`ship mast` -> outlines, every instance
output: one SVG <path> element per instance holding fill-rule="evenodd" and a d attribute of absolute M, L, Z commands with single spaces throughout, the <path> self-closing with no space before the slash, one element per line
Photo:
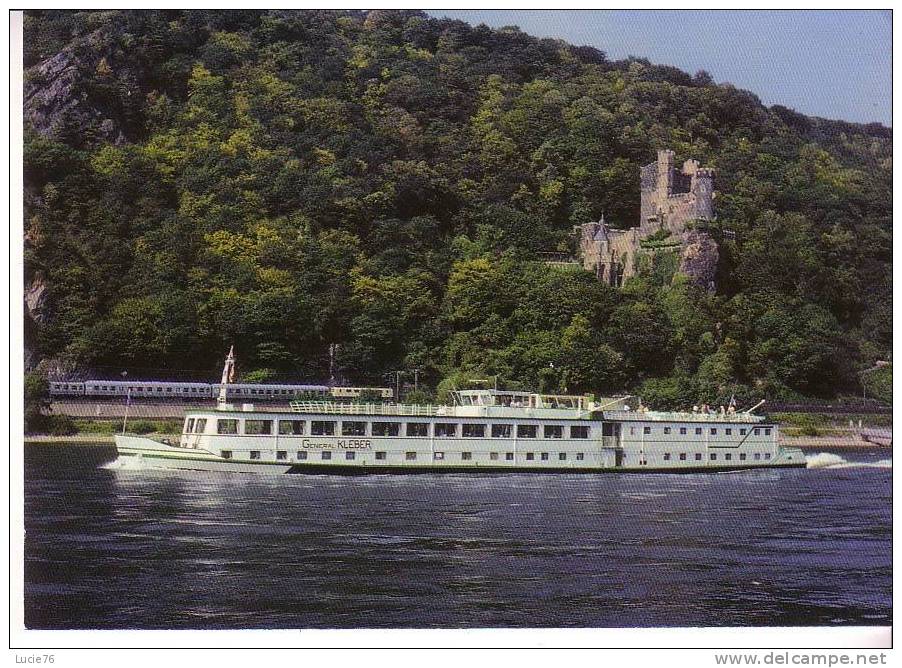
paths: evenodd
<path fill-rule="evenodd" d="M 234 381 L 235 373 L 235 367 L 234 346 L 231 346 L 223 368 L 219 395 L 217 404 L 219 408 L 224 408 L 227 401 L 227 385 Z"/>

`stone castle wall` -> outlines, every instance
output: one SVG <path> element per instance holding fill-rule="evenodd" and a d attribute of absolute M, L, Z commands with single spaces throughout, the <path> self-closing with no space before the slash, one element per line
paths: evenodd
<path fill-rule="evenodd" d="M 696 160 L 686 160 L 680 169 L 674 168 L 674 151 L 664 150 L 658 152 L 657 161 L 640 168 L 639 173 L 641 192 L 639 225 L 628 230 L 617 230 L 609 227 L 604 220 L 577 226 L 579 252 L 584 268 L 595 273 L 599 280 L 617 287 L 636 273 L 639 253 L 656 252 L 641 249 L 641 241 L 666 229 L 682 246 L 681 270 L 686 268 L 694 282 L 712 289 L 716 264 L 716 244 L 710 239 L 702 239 L 700 235 L 708 236 L 686 228 L 691 220 L 714 220 L 714 173 L 712 169 L 702 168 Z M 700 275 L 692 275 L 701 267 L 708 268 Z M 692 260 L 687 262 L 686 253 L 692 254 Z M 715 254 L 714 262 L 710 262 L 712 249 Z"/>

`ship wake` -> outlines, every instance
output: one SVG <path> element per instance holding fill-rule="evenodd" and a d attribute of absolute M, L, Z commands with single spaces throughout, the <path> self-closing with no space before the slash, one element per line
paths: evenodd
<path fill-rule="evenodd" d="M 806 457 L 807 468 L 811 469 L 826 468 L 832 469 L 843 468 L 892 468 L 892 459 L 885 459 L 873 462 L 863 462 L 849 461 L 841 456 L 831 453 L 822 452 L 815 455 L 811 455 Z"/>
<path fill-rule="evenodd" d="M 128 456 L 124 457 L 120 456 L 114 460 L 99 467 L 108 470 L 114 470 L 135 471 L 153 468 L 143 457 L 133 456 Z"/>

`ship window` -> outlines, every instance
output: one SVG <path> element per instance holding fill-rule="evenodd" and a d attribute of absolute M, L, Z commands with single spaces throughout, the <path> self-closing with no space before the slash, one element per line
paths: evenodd
<path fill-rule="evenodd" d="M 272 420 L 246 420 L 244 433 L 250 435 L 263 435 L 272 433 Z"/>
<path fill-rule="evenodd" d="M 493 460 L 498 460 L 499 458 L 499 453 L 495 452 L 491 452 L 490 455 L 490 459 Z"/>
<path fill-rule="evenodd" d="M 400 430 L 400 423 L 394 422 L 374 422 L 372 425 L 372 436 L 381 436 L 398 437 Z"/>
<path fill-rule="evenodd" d="M 581 461 L 584 460 L 584 453 L 577 453 L 576 455 L 576 459 Z"/>
<path fill-rule="evenodd" d="M 606 423 L 602 425 L 602 436 L 614 436 L 614 425 Z"/>
<path fill-rule="evenodd" d="M 760 453 L 754 453 L 754 459 L 756 460 L 760 460 L 761 458 L 761 457 Z"/>
<path fill-rule="evenodd" d="M 671 432 L 671 427 L 664 427 L 664 434 L 670 434 Z"/>
<path fill-rule="evenodd" d="M 584 425 L 575 425 L 570 427 L 570 437 L 574 439 L 585 439 L 589 438 L 589 427 Z"/>
<path fill-rule="evenodd" d="M 377 451 L 375 454 L 375 459 L 378 460 L 385 460 L 386 458 L 386 452 L 382 451 Z"/>
<path fill-rule="evenodd" d="M 702 428 L 700 427 L 696 427 L 695 430 L 695 434 L 697 435 L 701 435 L 702 433 Z"/>
<path fill-rule="evenodd" d="M 559 460 L 561 460 L 562 461 L 567 459 L 567 453 L 562 453 L 559 453 Z"/>
<path fill-rule="evenodd" d="M 434 427 L 435 433 L 435 437 L 455 437 L 457 432 L 457 425 L 452 423 L 436 423 Z"/>
<path fill-rule="evenodd" d="M 537 425 L 517 425 L 517 438 L 535 438 L 537 434 Z"/>
<path fill-rule="evenodd" d="M 681 427 L 679 432 L 681 435 L 685 435 L 687 434 L 687 430 L 685 427 Z"/>
<path fill-rule="evenodd" d="M 671 454 L 669 453 L 664 453 L 663 459 L 668 462 L 671 458 Z"/>
<path fill-rule="evenodd" d="M 543 430 L 544 438 L 550 438 L 559 439 L 563 438 L 563 425 L 545 425 Z"/>
<path fill-rule="evenodd" d="M 280 435 L 303 435 L 305 430 L 305 421 L 301 420 L 279 420 L 279 431 Z"/>
<path fill-rule="evenodd" d="M 679 457 L 680 461 L 684 461 L 688 458 L 687 457 L 686 453 L 680 453 Z"/>
<path fill-rule="evenodd" d="M 760 429 L 758 428 L 754 428 L 753 430 L 753 434 L 756 436 L 760 435 Z"/>
<path fill-rule="evenodd" d="M 238 434 L 238 419 L 219 419 L 217 422 L 217 434 Z"/>
<path fill-rule="evenodd" d="M 462 437 L 477 437 L 482 438 L 485 434 L 485 424 L 465 424 L 462 425 Z"/>
<path fill-rule="evenodd" d="M 346 460 L 354 460 L 355 458 L 356 453 L 352 451 L 345 452 Z"/>
<path fill-rule="evenodd" d="M 222 452 L 221 450 L 221 457 L 224 459 L 231 459 L 232 457 L 232 451 L 227 450 L 223 450 Z"/>
<path fill-rule="evenodd" d="M 260 458 L 260 451 L 250 451 L 249 455 L 251 460 L 259 460 Z"/>
<path fill-rule="evenodd" d="M 332 453 L 329 451 L 323 451 L 321 454 L 321 459 L 324 460 L 331 460 Z"/>
<path fill-rule="evenodd" d="M 771 458 L 771 454 L 769 453 L 764 453 L 764 458 L 765 460 L 769 460 Z"/>
<path fill-rule="evenodd" d="M 643 427 L 643 434 L 647 434 L 646 435 L 651 433 L 651 428 L 650 426 L 647 426 Z"/>
<path fill-rule="evenodd" d="M 534 460 L 534 453 L 530 452 L 526 453 L 526 459 L 532 461 L 530 460 Z"/>
<path fill-rule="evenodd" d="M 405 459 L 408 460 L 415 460 L 416 458 L 416 452 L 406 452 L 405 455 Z"/>
<path fill-rule="evenodd" d="M 276 459 L 279 460 L 286 460 L 287 458 L 287 451 L 277 451 L 276 454 Z"/>
<path fill-rule="evenodd" d="M 726 453 L 725 455 L 725 459 L 727 460 L 731 460 L 732 458 L 732 453 Z"/>
<path fill-rule="evenodd" d="M 747 433 L 747 429 L 745 428 L 740 428 L 739 432 L 741 436 L 742 435 L 746 435 Z"/>
<path fill-rule="evenodd" d="M 717 428 L 710 428 L 710 434 L 712 435 L 716 435 L 717 433 Z"/>
<path fill-rule="evenodd" d="M 185 429 L 185 433 L 190 433 L 193 431 L 195 420 L 194 418 L 189 418 L 187 421 Z"/>
<path fill-rule="evenodd" d="M 366 422 L 360 421 L 342 421 L 342 435 L 347 436 L 362 436 L 366 435 Z"/>
<path fill-rule="evenodd" d="M 744 453 L 740 453 L 739 455 L 739 459 L 743 461 L 747 459 L 747 455 Z"/>
<path fill-rule="evenodd" d="M 549 453 L 545 452 L 541 453 L 541 460 L 543 460 L 544 461 L 549 459 Z"/>
<path fill-rule="evenodd" d="M 308 455 L 309 454 L 305 451 L 298 451 L 297 453 L 297 457 L 295 457 L 299 460 L 306 460 Z"/>
<path fill-rule="evenodd" d="M 732 435 L 732 429 L 730 428 L 726 428 L 725 430 L 725 434 L 728 435 Z"/>
<path fill-rule="evenodd" d="M 494 438 L 510 438 L 512 431 L 512 424 L 492 424 L 491 431 L 491 436 Z"/>
<path fill-rule="evenodd" d="M 428 423 L 407 423 L 406 431 L 407 437 L 426 437 L 428 434 Z"/>
<path fill-rule="evenodd" d="M 335 431 L 335 422 L 331 421 L 311 421 L 311 435 L 334 435 Z"/>
<path fill-rule="evenodd" d="M 196 423 L 194 433 L 205 433 L 206 426 L 207 420 L 206 418 L 199 418 Z"/>
<path fill-rule="evenodd" d="M 444 458 L 444 452 L 438 452 L 438 451 L 433 453 L 433 459 L 436 460 L 443 460 Z"/>
<path fill-rule="evenodd" d="M 506 452 L 508 453 L 505 453 L 505 458 L 507 461 L 511 461 L 514 460 L 514 453 L 510 452 Z"/>
<path fill-rule="evenodd" d="M 470 452 L 462 452 L 461 455 L 461 459 L 464 460 L 471 460 L 472 458 L 472 453 Z"/>
<path fill-rule="evenodd" d="M 702 459 L 702 454 L 700 453 L 695 453 L 695 460 L 698 461 Z"/>
<path fill-rule="evenodd" d="M 715 453 L 711 453 L 710 456 L 710 460 L 712 460 L 712 461 L 717 459 L 717 454 Z"/>
<path fill-rule="evenodd" d="M 770 436 L 771 434 L 771 429 L 769 428 L 765 428 L 764 432 L 766 436 Z"/>

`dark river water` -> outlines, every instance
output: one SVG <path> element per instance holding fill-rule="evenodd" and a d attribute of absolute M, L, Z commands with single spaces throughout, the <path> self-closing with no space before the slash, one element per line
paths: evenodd
<path fill-rule="evenodd" d="M 818 456 L 819 468 L 706 475 L 635 474 L 563 475 L 258 476 L 102 468 L 111 453 L 96 448 L 33 446 L 26 448 L 25 499 L 25 618 L 28 628 L 176 629 L 398 627 L 554 627 L 882 625 L 891 624 L 891 463 L 887 449 Z"/>

